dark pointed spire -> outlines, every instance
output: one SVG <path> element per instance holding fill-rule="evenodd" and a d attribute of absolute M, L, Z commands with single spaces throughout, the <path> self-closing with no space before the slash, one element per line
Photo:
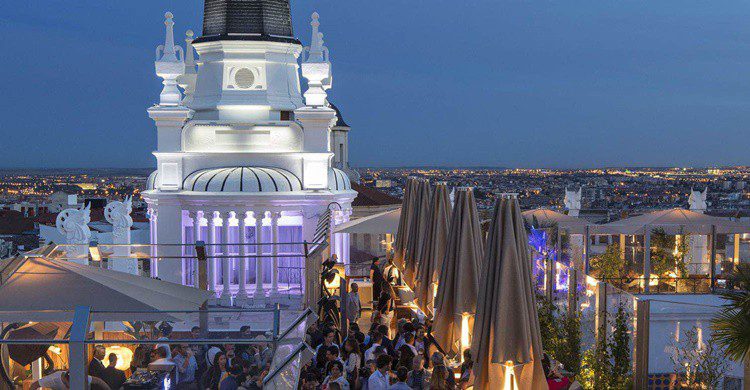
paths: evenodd
<path fill-rule="evenodd" d="M 196 43 L 223 40 L 245 40 L 299 43 L 294 37 L 289 0 L 205 0 L 203 28 L 203 35 L 194 41 Z"/>

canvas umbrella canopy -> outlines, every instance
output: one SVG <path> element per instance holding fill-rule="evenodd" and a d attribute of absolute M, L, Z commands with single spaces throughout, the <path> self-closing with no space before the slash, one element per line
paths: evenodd
<path fill-rule="evenodd" d="M 431 193 L 431 188 L 428 180 L 418 180 L 413 212 L 413 220 L 409 227 L 410 232 L 407 238 L 404 260 L 405 265 L 404 270 L 404 279 L 410 286 L 414 286 L 414 280 L 427 233 L 427 225 L 429 217 L 429 208 Z"/>
<path fill-rule="evenodd" d="M 642 235 L 655 228 L 661 228 L 668 235 L 686 234 L 698 234 L 705 235 L 712 234 L 713 228 L 717 234 L 737 234 L 750 232 L 750 226 L 727 218 L 715 217 L 679 208 L 661 210 L 597 226 L 591 232 L 595 234 L 609 234 Z"/>
<path fill-rule="evenodd" d="M 527 224 L 534 226 L 536 228 L 545 228 L 555 226 L 572 234 L 585 234 L 586 226 L 590 225 L 588 221 L 548 209 L 542 208 L 532 210 L 524 211 L 522 215 Z"/>
<path fill-rule="evenodd" d="M 437 285 L 442 264 L 445 254 L 449 231 L 449 225 L 452 208 L 446 183 L 438 183 L 432 193 L 427 224 L 425 241 L 419 263 L 415 280 L 415 292 L 417 300 L 428 315 L 434 311 L 434 286 Z"/>
<path fill-rule="evenodd" d="M 474 366 L 475 378 L 474 386 L 478 389 L 502 389 L 508 372 L 504 367 L 505 362 L 512 362 L 516 389 L 548 389 L 542 365 L 542 347 L 535 295 L 532 289 L 531 260 L 527 244 L 528 240 L 518 202 L 515 197 L 505 197 L 498 200 L 494 209 L 484 258 L 482 262 L 476 313 L 473 332 L 472 355 L 476 357 Z"/>
<path fill-rule="evenodd" d="M 483 249 L 481 232 L 475 199 L 472 188 L 460 188 L 457 192 L 451 219 L 445 255 L 441 267 L 438 284 L 438 290 L 435 302 L 435 312 L 433 326 L 434 337 L 446 353 L 459 353 L 459 343 L 461 339 L 461 328 L 464 315 L 475 315 L 479 280 L 480 264 L 483 257 Z"/>
<path fill-rule="evenodd" d="M 70 327 L 70 323 L 52 322 L 39 322 L 41 323 L 28 324 L 11 331 L 7 334 L 6 338 L 10 340 L 62 340 Z M 12 344 L 7 347 L 10 358 L 22 366 L 26 366 L 39 358 L 44 356 L 50 345 Z"/>
<path fill-rule="evenodd" d="M 360 218 L 338 225 L 334 229 L 334 233 L 379 234 L 396 234 L 398 230 L 402 208 L 397 209 L 383 212 Z"/>
<path fill-rule="evenodd" d="M 196 311 L 209 299 L 213 296 L 210 292 L 163 281 L 61 260 L 55 260 L 42 257 L 29 257 L 23 261 L 13 273 L 0 287 L 0 322 L 55 321 L 72 321 L 72 312 L 76 306 L 89 306 L 92 311 L 92 320 L 97 321 L 182 321 L 184 314 L 176 313 L 164 313 L 169 311 L 178 312 Z"/>
<path fill-rule="evenodd" d="M 404 261 L 407 239 L 413 218 L 412 211 L 414 208 L 414 200 L 417 189 L 417 179 L 409 177 L 405 186 L 401 211 L 396 238 L 394 244 L 394 256 L 393 260 L 396 265 L 403 269 L 405 265 Z"/>

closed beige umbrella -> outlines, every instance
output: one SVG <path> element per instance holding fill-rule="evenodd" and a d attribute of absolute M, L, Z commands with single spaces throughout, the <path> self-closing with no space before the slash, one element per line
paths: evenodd
<path fill-rule="evenodd" d="M 394 244 L 394 256 L 393 260 L 396 265 L 402 269 L 405 267 L 404 259 L 406 248 L 407 238 L 409 234 L 410 226 L 412 219 L 412 212 L 414 200 L 412 194 L 416 194 L 417 179 L 409 177 L 405 186 L 401 212 L 397 232 Z"/>
<path fill-rule="evenodd" d="M 435 339 L 447 354 L 460 353 L 461 345 L 461 329 L 465 316 L 473 316 L 476 311 L 480 266 L 483 256 L 482 238 L 475 198 L 471 188 L 458 188 L 451 220 L 446 251 L 441 268 L 438 284 L 438 291 L 435 303 L 435 313 L 433 327 Z"/>
<path fill-rule="evenodd" d="M 438 183 L 432 193 L 424 246 L 418 267 L 415 282 L 415 291 L 417 300 L 425 313 L 432 314 L 434 310 L 434 286 L 436 286 L 445 254 L 449 231 L 449 225 L 452 208 L 446 183 Z"/>
<path fill-rule="evenodd" d="M 417 190 L 414 199 L 413 208 L 411 211 L 413 216 L 409 228 L 410 232 L 407 238 L 404 260 L 405 265 L 404 270 L 404 280 L 409 286 L 413 286 L 418 264 L 422 253 L 427 233 L 429 214 L 429 208 L 431 189 L 429 181 L 425 179 L 417 180 Z"/>
<path fill-rule="evenodd" d="M 474 368 L 476 389 L 501 389 L 505 383 L 507 371 L 504 367 L 506 362 L 512 362 L 516 388 L 527 390 L 548 389 L 542 365 L 542 347 L 535 295 L 532 289 L 531 264 L 523 218 L 516 197 L 504 197 L 498 201 L 495 207 L 487 241 L 485 256 L 482 264 L 477 307 L 473 332 L 472 354 L 475 358 Z"/>

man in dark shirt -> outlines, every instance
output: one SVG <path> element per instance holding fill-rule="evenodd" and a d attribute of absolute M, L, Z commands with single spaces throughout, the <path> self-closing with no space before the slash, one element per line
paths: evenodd
<path fill-rule="evenodd" d="M 101 378 L 105 367 L 102 361 L 105 357 L 105 350 L 104 346 L 100 345 L 96 345 L 94 348 L 93 357 L 88 367 L 88 375 Z"/>
<path fill-rule="evenodd" d="M 110 353 L 108 357 L 109 365 L 103 370 L 101 378 L 107 383 L 112 390 L 116 390 L 121 388 L 126 379 L 124 371 L 118 370 L 116 367 L 117 361 L 117 357 L 114 353 Z"/>

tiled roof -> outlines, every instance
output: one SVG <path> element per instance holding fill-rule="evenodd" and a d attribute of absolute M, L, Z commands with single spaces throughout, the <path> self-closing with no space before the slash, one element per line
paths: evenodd
<path fill-rule="evenodd" d="M 23 214 L 17 211 L 9 210 L 0 210 L 0 234 L 20 234 L 34 229 L 34 223 L 32 219 L 24 217 Z"/>
<path fill-rule="evenodd" d="M 358 192 L 358 195 L 351 204 L 355 207 L 360 206 L 376 206 L 395 205 L 399 205 L 402 203 L 401 199 L 392 196 L 370 187 L 368 187 L 352 182 L 352 189 Z"/>
<path fill-rule="evenodd" d="M 203 27 L 203 36 L 197 39 L 196 43 L 209 41 L 226 40 L 254 40 L 299 43 L 294 37 L 292 23 L 289 0 L 205 0 Z"/>

